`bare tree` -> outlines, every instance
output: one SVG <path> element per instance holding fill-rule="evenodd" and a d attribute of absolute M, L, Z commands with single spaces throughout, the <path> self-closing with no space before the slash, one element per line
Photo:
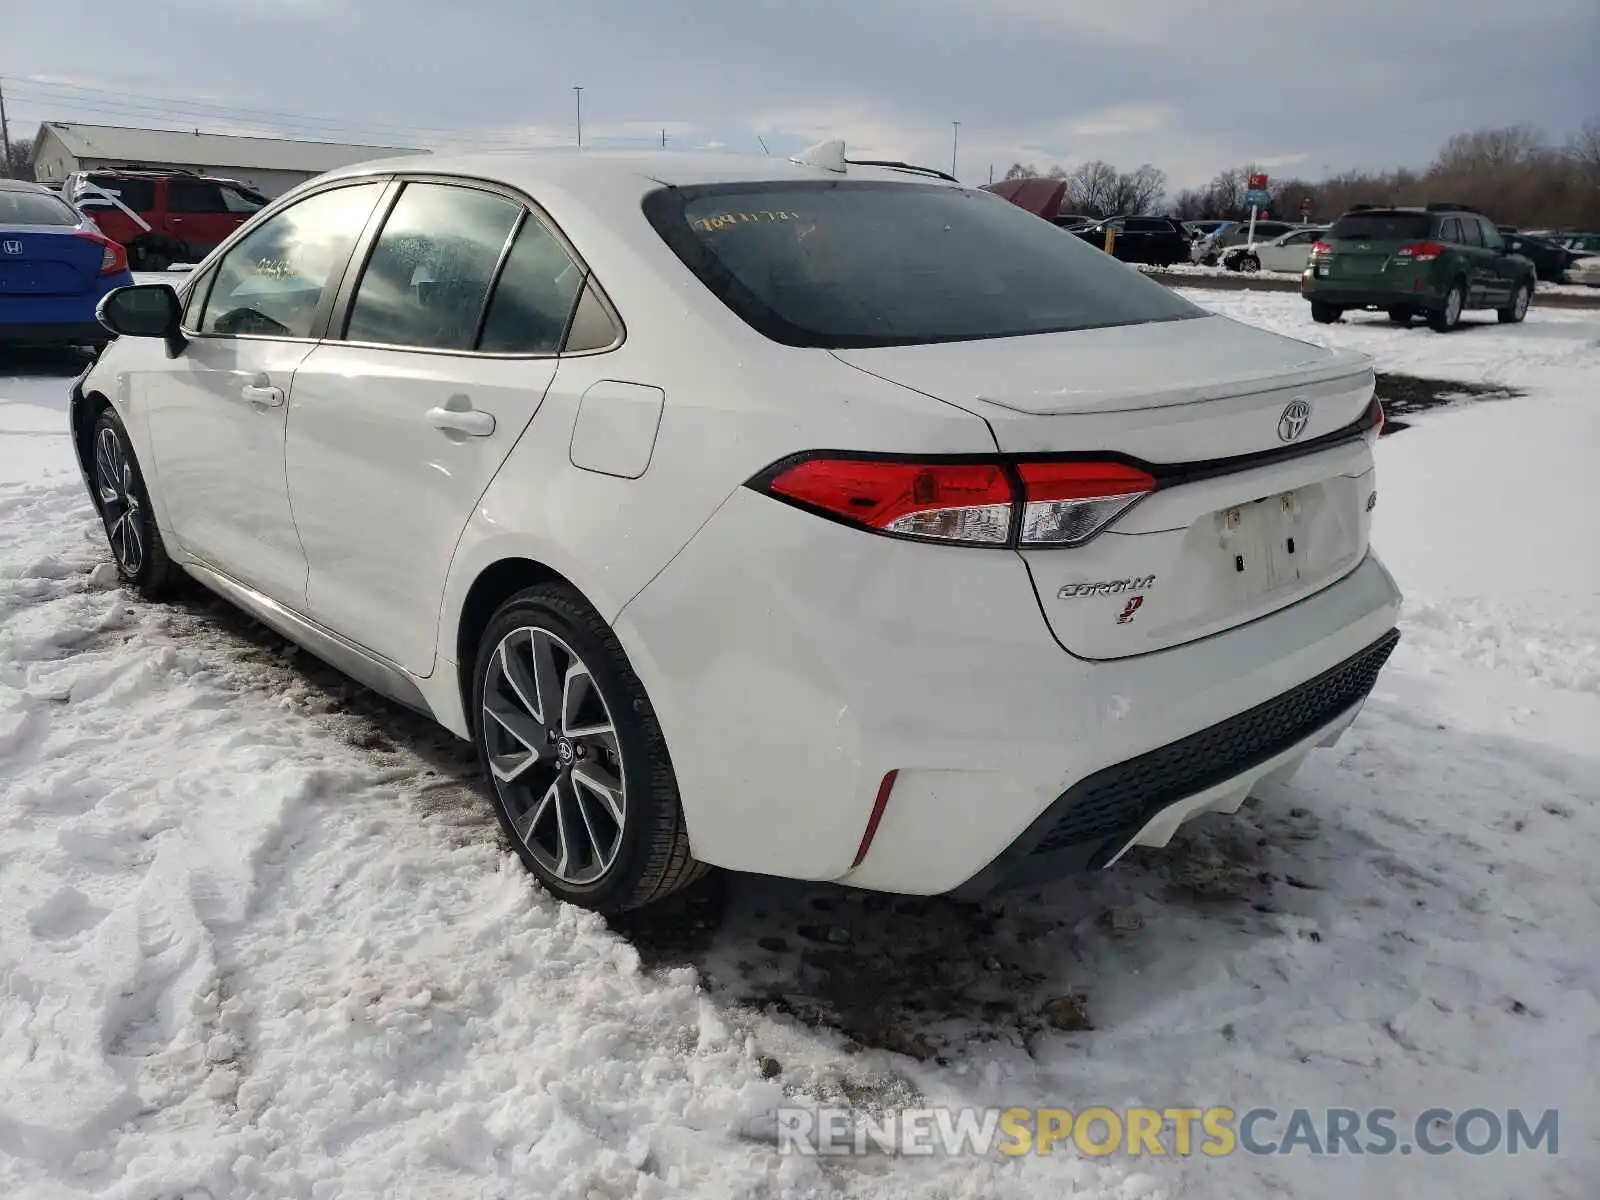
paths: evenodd
<path fill-rule="evenodd" d="M 31 181 L 34 177 L 32 162 L 33 141 L 28 138 L 17 138 L 10 141 L 10 153 L 8 161 L 0 162 L 0 176 Z"/>

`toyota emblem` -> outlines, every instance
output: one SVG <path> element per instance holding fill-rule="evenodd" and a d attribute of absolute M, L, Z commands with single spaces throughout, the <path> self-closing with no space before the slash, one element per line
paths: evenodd
<path fill-rule="evenodd" d="M 1310 420 L 1311 410 L 1309 403 L 1304 400 L 1297 399 L 1288 404 L 1280 416 L 1277 427 L 1278 438 L 1285 443 L 1292 442 L 1298 439 L 1304 431 Z"/>

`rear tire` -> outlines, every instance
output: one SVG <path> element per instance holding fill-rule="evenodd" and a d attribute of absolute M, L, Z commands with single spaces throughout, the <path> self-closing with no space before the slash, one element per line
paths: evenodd
<path fill-rule="evenodd" d="M 474 668 L 471 717 L 480 764 L 491 784 L 501 825 L 525 866 L 556 898 L 608 914 L 652 903 L 700 878 L 710 869 L 693 858 L 671 759 L 653 709 L 614 632 L 577 592 L 565 584 L 544 584 L 519 592 L 500 607 L 482 635 Z"/>
<path fill-rule="evenodd" d="M 149 495 L 125 428 L 115 410 L 107 406 L 96 421 L 91 436 L 89 461 L 97 508 L 100 513 L 119 576 L 145 600 L 158 600 L 173 591 L 185 578 L 183 571 L 170 560 L 154 517 Z"/>
<path fill-rule="evenodd" d="M 132 270 L 144 272 L 154 272 L 165 271 L 174 260 L 160 249 L 147 245 L 137 243 L 129 248 L 130 266 Z"/>
<path fill-rule="evenodd" d="M 1435 332 L 1444 333 L 1450 332 L 1459 327 L 1466 300 L 1465 283 L 1459 279 L 1452 283 L 1441 308 L 1430 310 L 1427 317 L 1430 328 Z"/>
<path fill-rule="evenodd" d="M 1311 316 L 1316 323 L 1329 324 L 1338 322 L 1343 314 L 1343 309 L 1339 306 L 1317 301 L 1311 301 Z"/>
<path fill-rule="evenodd" d="M 1508 307 L 1497 310 L 1498 319 L 1502 323 L 1520 323 L 1525 319 L 1534 289 L 1530 282 L 1519 286 L 1513 294 L 1511 303 Z"/>

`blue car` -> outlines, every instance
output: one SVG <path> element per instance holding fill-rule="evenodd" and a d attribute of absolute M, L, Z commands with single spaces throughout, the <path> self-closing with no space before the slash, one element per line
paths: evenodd
<path fill-rule="evenodd" d="M 96 319 L 96 308 L 107 292 L 133 283 L 124 247 L 103 235 L 93 222 L 44 186 L 0 178 L 0 343 L 104 345 L 112 336 Z"/>

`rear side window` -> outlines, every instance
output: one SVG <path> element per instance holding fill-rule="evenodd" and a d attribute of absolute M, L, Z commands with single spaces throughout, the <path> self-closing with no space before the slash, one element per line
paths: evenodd
<path fill-rule="evenodd" d="M 1330 229 L 1331 238 L 1377 241 L 1404 240 L 1421 240 L 1429 236 L 1432 220 L 1427 214 L 1415 213 L 1383 212 L 1379 211 L 1347 214 L 1339 218 Z"/>
<path fill-rule="evenodd" d="M 989 192 L 928 184 L 879 181 L 805 181 L 664 188 L 645 196 L 644 214 L 680 259 L 719 300 L 760 333 L 786 345 L 838 348 L 884 346 L 994 338 L 1194 318 L 1204 311 L 1106 254 Z"/>
<path fill-rule="evenodd" d="M 200 214 L 219 213 L 227 211 L 224 205 L 220 188 L 213 183 L 170 180 L 168 184 L 168 211 L 174 213 Z"/>
<path fill-rule="evenodd" d="M 1450 218 L 1441 222 L 1438 235 L 1442 241 L 1453 244 L 1462 244 L 1464 240 L 1459 222 L 1454 218 Z"/>
<path fill-rule="evenodd" d="M 82 220 L 67 204 L 48 193 L 5 189 L 0 191 L 0 225 L 75 226 Z"/>
<path fill-rule="evenodd" d="M 87 178 L 100 189 L 115 197 L 125 206 L 135 212 L 145 213 L 155 210 L 155 185 L 152 179 L 131 179 L 108 176 L 91 175 Z"/>
<path fill-rule="evenodd" d="M 1475 218 L 1468 216 L 1457 219 L 1461 230 L 1459 238 L 1460 244 L 1470 247 L 1480 247 L 1484 244 L 1481 229 L 1478 222 Z"/>
<path fill-rule="evenodd" d="M 325 288 L 342 274 L 384 187 L 379 183 L 343 187 L 309 196 L 272 216 L 231 248 L 219 265 L 201 318 L 200 333 L 219 336 L 245 335 L 310 338 Z"/>
<path fill-rule="evenodd" d="M 539 220 L 529 217 L 518 234 L 490 302 L 478 347 L 481 351 L 497 353 L 550 354 L 559 351 L 585 276 L 553 235 Z"/>
<path fill-rule="evenodd" d="M 472 350 L 497 265 L 524 209 L 502 195 L 466 187 L 427 183 L 408 183 L 385 222 L 359 282 L 345 335 L 347 340 L 397 346 L 453 350 Z"/>

